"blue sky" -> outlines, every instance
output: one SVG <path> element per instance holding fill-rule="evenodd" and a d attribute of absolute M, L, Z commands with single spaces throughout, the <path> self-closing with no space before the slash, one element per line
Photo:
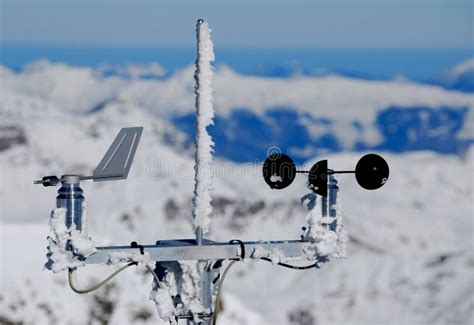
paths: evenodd
<path fill-rule="evenodd" d="M 194 46 L 194 28 L 195 20 L 201 17 L 209 21 L 214 31 L 214 39 L 220 46 L 264 48 L 283 47 L 322 48 L 465 48 L 473 46 L 473 2 L 457 0 L 387 0 L 369 1 L 365 0 L 299 1 L 179 1 L 108 1 L 104 0 L 60 1 L 6 1 L 0 0 L 1 20 L 0 40 L 4 43 L 13 43 L 73 45 Z"/>

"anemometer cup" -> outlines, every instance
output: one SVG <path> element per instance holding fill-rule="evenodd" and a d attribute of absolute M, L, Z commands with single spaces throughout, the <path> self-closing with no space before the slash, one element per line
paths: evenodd
<path fill-rule="evenodd" d="M 360 159 L 356 165 L 355 174 L 356 179 L 359 185 L 365 189 L 370 190 L 374 190 L 379 188 L 383 186 L 387 182 L 389 175 L 389 167 L 387 163 L 381 156 L 374 154 L 367 154 Z"/>
<path fill-rule="evenodd" d="M 327 196 L 328 192 L 328 160 L 321 160 L 313 165 L 310 170 L 308 174 L 308 187 L 317 194 L 323 196 Z"/>
<path fill-rule="evenodd" d="M 292 183 L 295 178 L 296 174 L 296 167 L 294 161 L 288 156 L 284 154 L 280 153 L 275 153 L 266 158 L 264 163 L 262 171 L 265 182 L 273 189 L 283 189 L 287 187 Z"/>

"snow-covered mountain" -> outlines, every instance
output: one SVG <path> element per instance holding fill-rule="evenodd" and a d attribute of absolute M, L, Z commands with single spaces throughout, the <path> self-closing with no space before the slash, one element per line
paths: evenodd
<path fill-rule="evenodd" d="M 238 263 L 231 272 L 226 283 L 221 324 L 420 323 L 469 323 L 473 321 L 474 261 L 472 236 L 474 187 L 471 174 L 474 166 L 472 95 L 404 81 L 366 81 L 333 76 L 280 79 L 240 75 L 223 66 L 215 72 L 216 109 L 218 116 L 215 127 L 216 151 L 213 211 L 210 238 L 217 241 L 299 238 L 306 211 L 298 201 L 307 191 L 304 177 L 297 178 L 292 186 L 282 191 L 270 190 L 261 176 L 261 160 L 270 146 L 277 146 L 308 167 L 317 159 L 328 158 L 331 166 L 350 170 L 365 151 L 375 150 L 385 156 L 391 167 L 390 180 L 381 190 L 371 192 L 360 189 L 351 175 L 340 176 L 341 200 L 345 225 L 350 237 L 348 258 L 327 263 L 321 269 L 300 272 L 284 269 L 262 262 Z M 128 181 L 81 183 L 88 203 L 89 232 L 99 245 L 155 242 L 159 239 L 192 238 L 191 205 L 194 178 L 191 116 L 194 106 L 192 69 L 188 68 L 164 79 L 141 79 L 102 74 L 97 70 L 38 61 L 18 73 L 2 67 L 0 77 L 1 255 L 0 321 L 32 324 L 137 323 L 159 323 L 153 303 L 148 301 L 151 279 L 145 274 L 131 268 L 106 287 L 90 295 L 79 296 L 69 290 L 65 274 L 52 274 L 41 269 L 45 261 L 49 213 L 55 203 L 56 189 L 33 185 L 32 181 L 42 176 L 74 172 L 87 174 L 92 171 L 120 128 L 127 126 L 144 126 L 144 132 Z M 79 270 L 82 284 L 111 272 L 109 267 L 92 266 Z M 339 147 L 333 149 L 326 138 L 334 138 Z M 436 145 L 457 148 L 452 150 L 437 149 Z"/>
<path fill-rule="evenodd" d="M 239 162 L 250 162 L 256 159 L 264 159 L 267 148 L 277 145 L 281 150 L 291 153 L 297 162 L 302 163 L 318 154 L 326 152 L 377 150 L 396 152 L 403 152 L 415 150 L 430 150 L 443 153 L 462 154 L 474 141 L 473 94 L 450 91 L 437 86 L 419 84 L 403 80 L 382 81 L 355 79 L 333 75 L 319 77 L 295 76 L 286 79 L 241 75 L 226 66 L 222 66 L 215 72 L 215 88 L 216 124 L 210 131 L 216 141 L 216 156 Z M 46 61 L 39 61 L 25 67 L 21 73 L 15 73 L 5 68 L 1 69 L 3 88 L 36 98 L 40 98 L 69 112 L 79 113 L 96 112 L 109 106 L 123 104 L 140 107 L 161 118 L 170 122 L 185 134 L 188 143 L 194 142 L 193 67 L 189 66 L 164 79 L 123 78 L 123 74 L 115 75 L 104 74 L 103 68 L 73 67 L 62 64 L 53 64 Z M 146 69 L 134 66 L 125 70 L 131 70 L 135 72 L 127 76 L 147 75 Z M 151 64 L 149 73 L 156 73 L 157 65 Z"/>

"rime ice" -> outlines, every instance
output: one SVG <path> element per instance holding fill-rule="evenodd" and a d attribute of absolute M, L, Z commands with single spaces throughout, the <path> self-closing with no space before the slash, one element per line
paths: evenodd
<path fill-rule="evenodd" d="M 200 291 L 199 285 L 200 279 L 200 275 L 202 271 L 203 265 L 202 263 L 197 263 L 194 261 L 178 261 L 182 271 L 180 280 L 181 282 L 181 291 L 180 295 L 183 302 L 187 310 L 190 310 L 196 313 L 198 312 L 202 312 L 203 310 L 199 295 Z"/>
<path fill-rule="evenodd" d="M 317 196 L 313 193 L 309 193 L 301 198 L 301 202 L 302 204 L 306 203 L 308 210 L 306 217 L 308 228 L 304 235 L 304 239 L 310 242 L 304 247 L 304 251 L 307 258 L 313 260 L 319 256 L 346 257 L 346 245 L 348 238 L 342 223 L 342 218 L 340 214 L 340 207 L 339 203 L 335 208 L 337 213 L 336 216 L 337 227 L 335 232 L 329 229 L 328 224 L 334 221 L 334 218 L 323 217 L 317 207 Z"/>
<path fill-rule="evenodd" d="M 213 124 L 214 111 L 212 102 L 213 98 L 212 80 L 213 74 L 211 63 L 214 59 L 213 44 L 210 37 L 211 31 L 206 21 L 197 25 L 198 41 L 198 57 L 196 61 L 196 67 L 195 76 L 196 84 L 195 88 L 196 100 L 196 111 L 197 121 L 196 126 L 195 181 L 195 185 L 193 205 L 193 224 L 195 228 L 201 228 L 204 234 L 209 231 L 210 221 L 209 215 L 212 211 L 211 201 L 212 179 L 211 167 L 212 159 L 212 154 L 214 142 L 208 133 L 206 127 Z"/>
<path fill-rule="evenodd" d="M 109 259 L 107 263 L 109 265 L 119 264 L 126 263 L 134 262 L 138 263 L 138 266 L 143 266 L 148 262 L 150 261 L 150 257 L 149 253 L 145 251 L 143 255 L 139 252 L 127 253 L 129 252 L 114 252 L 109 254 Z"/>
<path fill-rule="evenodd" d="M 52 211 L 49 223 L 52 235 L 47 237 L 48 243 L 47 252 L 48 250 L 47 257 L 48 259 L 44 267 L 56 273 L 71 268 L 83 266 L 84 262 L 70 259 L 70 254 L 67 253 L 67 248 L 70 248 L 75 255 L 83 257 L 87 257 L 96 252 L 95 243 L 89 238 L 85 232 L 78 231 L 74 226 L 68 229 L 65 222 L 66 213 L 66 209 L 62 208 L 57 208 Z"/>
<path fill-rule="evenodd" d="M 157 311 L 161 319 L 170 321 L 170 323 L 174 323 L 172 317 L 174 313 L 175 309 L 171 295 L 170 290 L 166 287 L 162 288 L 157 288 L 153 290 L 151 294 L 150 299 L 154 301 L 156 306 Z"/>
<path fill-rule="evenodd" d="M 177 261 L 179 262 L 161 263 L 167 268 L 161 283 L 163 287 L 159 289 L 155 282 L 154 287 L 150 295 L 150 299 L 154 301 L 160 317 L 164 320 L 171 320 L 171 316 L 182 314 L 187 312 L 198 313 L 205 312 L 200 299 L 200 276 L 204 266 L 203 263 L 197 263 L 194 261 Z M 175 299 L 176 305 L 173 302 Z"/>

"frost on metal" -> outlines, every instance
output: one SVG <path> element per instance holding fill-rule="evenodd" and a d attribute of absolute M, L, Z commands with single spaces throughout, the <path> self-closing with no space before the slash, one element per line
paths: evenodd
<path fill-rule="evenodd" d="M 347 252 L 346 248 L 348 240 L 348 234 L 344 228 L 342 214 L 342 201 L 340 193 L 339 198 L 335 206 L 330 208 L 336 209 L 336 214 L 337 226 L 335 231 L 337 235 L 337 243 L 335 249 L 330 256 L 341 258 L 347 257 Z"/>
<path fill-rule="evenodd" d="M 317 208 L 317 196 L 313 193 L 308 193 L 300 199 L 302 204 L 306 203 L 308 210 L 306 218 L 308 226 L 303 236 L 304 240 L 308 241 L 308 244 L 304 246 L 304 252 L 307 258 L 313 260 L 318 259 L 318 257 L 346 257 L 346 244 L 348 240 L 347 234 L 343 227 L 339 199 L 337 206 L 329 207 L 332 209 L 336 209 L 336 220 L 337 224 L 336 231 L 330 230 L 329 226 L 335 219 L 331 217 L 323 217 L 319 208 Z"/>
<path fill-rule="evenodd" d="M 160 263 L 161 270 L 155 270 L 159 274 L 163 274 L 161 283 L 163 287 L 159 288 L 155 283 L 149 298 L 155 302 L 158 313 L 163 320 L 173 322 L 175 315 L 180 315 L 188 313 L 196 314 L 204 312 L 200 296 L 200 276 L 204 266 L 203 263 L 197 263 L 194 261 L 180 261 L 176 262 Z"/>
<path fill-rule="evenodd" d="M 75 256 L 86 258 L 96 252 L 95 244 L 88 236 L 86 230 L 78 231 L 74 226 L 67 229 L 65 219 L 67 210 L 63 208 L 57 208 L 52 211 L 49 223 L 50 227 L 51 235 L 47 237 L 48 242 L 47 253 L 47 261 L 44 267 L 56 273 L 71 268 L 79 267 L 84 265 L 84 262 L 77 260 L 70 260 L 71 250 Z M 83 205 L 83 218 L 85 218 L 87 213 L 87 208 Z"/>
<path fill-rule="evenodd" d="M 150 295 L 150 299 L 154 301 L 156 306 L 157 311 L 160 318 L 171 323 L 176 323 L 174 319 L 175 312 L 175 308 L 172 296 L 168 287 L 167 286 L 160 288 L 156 285 L 153 289 Z"/>
<path fill-rule="evenodd" d="M 271 251 L 265 249 L 259 246 L 255 247 L 250 256 L 252 260 L 256 261 L 262 258 L 269 258 L 273 265 L 283 262 L 309 260 L 319 262 L 325 261 L 327 257 L 346 257 L 346 245 L 348 237 L 343 225 L 341 213 L 340 198 L 337 200 L 337 204 L 329 208 L 336 210 L 336 218 L 330 217 L 323 217 L 318 202 L 318 196 L 311 192 L 301 198 L 301 204 L 306 204 L 308 211 L 306 216 L 307 226 L 302 239 L 309 242 L 303 246 L 304 257 L 288 257 L 280 250 L 276 248 Z M 332 231 L 329 225 L 336 220 L 337 223 L 336 230 Z"/>
<path fill-rule="evenodd" d="M 175 300 L 178 295 L 179 289 L 177 280 L 181 271 L 177 263 L 161 263 L 160 266 L 163 273 L 161 280 L 162 287 L 158 287 L 158 284 L 154 281 L 152 290 L 149 298 L 154 302 L 160 318 L 173 324 L 176 324 L 174 316 L 178 314 L 178 310 L 182 305 L 175 304 Z M 155 269 L 155 271 L 160 277 L 160 272 Z M 166 265 L 166 267 L 162 266 Z"/>
<path fill-rule="evenodd" d="M 250 256 L 253 260 L 258 260 L 262 258 L 263 257 L 268 257 L 270 253 L 269 251 L 259 246 L 256 246 L 252 252 Z"/>
<path fill-rule="evenodd" d="M 107 265 L 111 265 L 127 263 L 134 262 L 138 263 L 137 266 L 141 266 L 144 267 L 146 263 L 150 262 L 150 256 L 148 252 L 144 251 L 142 255 L 140 252 L 131 252 L 133 253 L 125 252 L 113 252 L 109 254 L 109 258 L 107 262 Z"/>
<path fill-rule="evenodd" d="M 212 85 L 213 69 L 211 63 L 214 59 L 213 45 L 210 35 L 211 31 L 206 21 L 197 24 L 198 46 L 198 56 L 196 62 L 196 68 L 194 77 L 196 82 L 195 88 L 196 100 L 195 104 L 196 108 L 196 132 L 195 175 L 195 184 L 193 204 L 193 224 L 194 228 L 201 228 L 204 234 L 209 231 L 210 223 L 210 215 L 212 211 L 211 201 L 212 179 L 211 167 L 213 147 L 214 143 L 206 128 L 210 125 L 213 125 L 214 110 L 213 105 L 213 92 Z"/>
<path fill-rule="evenodd" d="M 293 261 L 298 259 L 293 258 L 289 258 L 284 255 L 283 251 L 277 248 L 274 248 L 274 249 L 270 251 L 266 249 L 259 246 L 255 247 L 250 256 L 251 259 L 257 261 L 264 257 L 269 258 L 272 264 L 277 264 L 281 262 Z"/>
<path fill-rule="evenodd" d="M 190 311 L 194 314 L 204 312 L 200 294 L 200 284 L 201 276 L 204 267 L 204 263 L 197 263 L 194 261 L 178 261 L 182 271 L 180 282 L 180 286 L 181 288 L 180 293 L 181 299 L 186 310 Z"/>

